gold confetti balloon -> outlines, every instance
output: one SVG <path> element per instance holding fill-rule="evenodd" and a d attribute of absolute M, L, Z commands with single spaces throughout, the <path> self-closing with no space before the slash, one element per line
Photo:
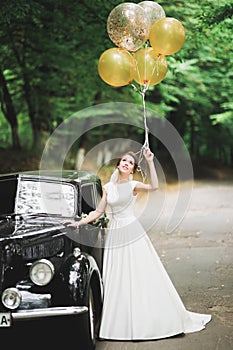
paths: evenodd
<path fill-rule="evenodd" d="M 150 31 L 150 24 L 146 13 L 142 6 L 134 3 L 126 2 L 116 6 L 110 13 L 107 20 L 107 30 L 109 37 L 116 46 L 120 47 L 132 52 L 136 51 L 146 42 L 149 37 Z"/>
<path fill-rule="evenodd" d="M 166 17 L 165 11 L 164 10 L 162 6 L 157 3 L 153 1 L 143 1 L 138 4 L 141 6 L 142 6 L 146 13 L 147 14 L 150 25 L 151 27 L 155 21 L 155 20 Z"/>

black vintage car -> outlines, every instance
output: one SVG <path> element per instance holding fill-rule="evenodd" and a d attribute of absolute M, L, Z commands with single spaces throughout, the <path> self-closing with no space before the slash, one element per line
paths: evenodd
<path fill-rule="evenodd" d="M 78 229 L 69 228 L 63 223 L 69 220 L 78 220 L 84 215 L 95 209 L 102 194 L 102 188 L 100 178 L 92 173 L 84 171 L 63 171 L 62 173 L 30 172 L 9 174 L 0 176 L 0 295 L 0 336 L 3 329 L 16 327 L 24 321 L 42 320 L 48 319 L 52 322 L 59 317 L 67 317 L 75 321 L 82 316 L 82 327 L 80 331 L 84 340 L 83 350 L 94 349 L 102 307 L 103 288 L 101 276 L 102 264 L 102 245 L 107 219 L 105 214 L 96 222 L 91 225 L 85 225 Z"/>

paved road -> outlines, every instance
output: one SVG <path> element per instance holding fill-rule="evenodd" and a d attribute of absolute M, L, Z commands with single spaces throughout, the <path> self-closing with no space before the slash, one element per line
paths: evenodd
<path fill-rule="evenodd" d="M 175 186 L 161 189 L 160 193 L 154 194 L 149 206 L 158 218 L 149 231 L 149 235 L 163 263 L 187 309 L 197 312 L 212 314 L 212 320 L 203 331 L 154 341 L 133 342 L 99 341 L 96 350 L 199 350 L 233 350 L 233 344 L 233 214 L 233 181 L 231 182 L 197 182 L 192 186 L 186 184 L 182 190 Z M 172 210 L 180 195 L 187 203 L 190 196 L 189 205 L 180 223 L 175 227 L 175 223 L 183 213 L 178 213 L 178 218 L 171 220 L 175 228 L 168 234 L 167 225 L 170 219 Z M 143 217 L 145 226 L 149 221 L 149 214 L 144 213 Z M 160 203 L 164 204 L 161 210 L 157 209 Z M 180 210 L 185 212 L 185 206 Z"/>
<path fill-rule="evenodd" d="M 163 263 L 187 309 L 197 312 L 212 314 L 212 320 L 203 331 L 175 337 L 153 341 L 134 342 L 98 341 L 96 350 L 233 350 L 233 214 L 233 181 L 231 182 L 205 182 L 195 183 L 193 187 L 188 183 L 180 189 L 176 186 L 162 187 L 160 191 L 152 195 L 151 199 L 147 203 L 150 210 L 144 211 L 141 219 L 145 227 L 150 227 L 149 235 Z M 6 332 L 1 332 L 0 343 L 1 349 L 5 348 L 9 350 L 17 348 L 29 350 L 35 345 L 42 349 L 62 349 L 70 347 L 80 350 L 88 350 L 80 344 L 79 325 L 75 323 L 75 331 L 66 319 L 62 324 L 38 322 L 30 327 L 22 325 L 22 328 L 17 331 L 13 329 Z M 146 208 L 141 198 L 137 208 L 139 213 Z M 174 228 L 169 234 L 167 227 L 169 221 Z M 173 208 L 178 216 L 172 217 Z M 180 204 L 178 198 L 183 199 Z M 188 203 L 188 207 L 181 203 Z M 179 204 L 176 208 L 177 199 Z"/>

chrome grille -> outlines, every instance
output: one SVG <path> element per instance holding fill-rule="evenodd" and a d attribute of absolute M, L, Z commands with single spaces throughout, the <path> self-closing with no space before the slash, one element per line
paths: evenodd
<path fill-rule="evenodd" d="M 22 248 L 22 257 L 26 260 L 45 258 L 47 258 L 53 256 L 61 252 L 63 248 L 64 244 L 64 238 L 57 238 L 59 239 L 44 242 L 23 247 Z"/>

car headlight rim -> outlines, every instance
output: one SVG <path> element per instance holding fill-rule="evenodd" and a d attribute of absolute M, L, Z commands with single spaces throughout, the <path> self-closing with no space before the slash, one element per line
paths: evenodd
<path fill-rule="evenodd" d="M 29 273 L 31 281 L 35 284 L 39 286 L 44 286 L 50 283 L 54 275 L 55 270 L 53 265 L 52 262 L 46 259 L 41 259 L 36 261 L 31 265 Z"/>
<path fill-rule="evenodd" d="M 2 303 L 6 308 L 11 309 L 13 310 L 18 308 L 21 302 L 22 298 L 20 291 L 17 288 L 11 287 L 4 290 L 1 297 Z"/>

